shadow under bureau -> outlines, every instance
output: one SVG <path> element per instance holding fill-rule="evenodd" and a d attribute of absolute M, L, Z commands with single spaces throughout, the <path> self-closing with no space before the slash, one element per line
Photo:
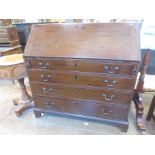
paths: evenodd
<path fill-rule="evenodd" d="M 128 127 L 128 114 L 133 96 L 137 75 L 141 58 L 140 53 L 139 37 L 140 31 L 140 23 L 90 23 L 88 24 L 54 24 L 34 25 L 31 30 L 25 50 L 24 57 L 27 65 L 28 75 L 35 105 L 34 113 L 36 117 L 41 117 L 41 113 L 47 112 L 53 114 L 55 114 L 81 117 L 93 120 L 111 122 L 121 127 L 122 131 L 127 131 Z"/>

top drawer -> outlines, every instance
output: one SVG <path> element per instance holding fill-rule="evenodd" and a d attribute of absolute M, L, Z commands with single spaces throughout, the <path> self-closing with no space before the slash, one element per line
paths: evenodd
<path fill-rule="evenodd" d="M 30 68 L 44 69 L 61 70 L 75 71 L 84 72 L 95 72 L 99 73 L 116 74 L 131 75 L 136 76 L 138 71 L 138 63 L 133 62 L 117 61 L 95 60 L 80 60 L 76 59 L 58 60 L 55 59 L 51 60 L 46 60 L 42 59 L 44 60 L 30 60 Z"/>

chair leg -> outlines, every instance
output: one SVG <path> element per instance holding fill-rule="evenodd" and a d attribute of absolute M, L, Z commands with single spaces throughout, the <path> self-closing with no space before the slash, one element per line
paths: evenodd
<path fill-rule="evenodd" d="M 155 116 L 153 114 L 155 107 L 155 95 L 154 95 L 149 109 L 146 119 L 149 121 L 151 120 L 151 118 L 155 121 L 154 117 L 155 119 Z"/>
<path fill-rule="evenodd" d="M 143 108 L 142 98 L 139 97 L 139 94 L 137 90 L 135 90 L 134 93 L 133 100 L 135 104 L 136 110 L 136 121 L 137 127 L 139 130 L 140 131 L 145 131 L 146 130 L 145 127 L 143 118 L 143 114 L 144 106 Z"/>

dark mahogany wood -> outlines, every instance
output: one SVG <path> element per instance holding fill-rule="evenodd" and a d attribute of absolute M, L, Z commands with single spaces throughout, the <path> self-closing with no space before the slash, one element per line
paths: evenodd
<path fill-rule="evenodd" d="M 77 99 L 93 101 L 95 102 L 117 104 L 129 105 L 131 101 L 133 94 L 132 92 L 126 92 L 115 90 L 105 89 L 101 88 L 83 87 L 75 86 L 77 87 L 67 85 L 49 84 L 33 83 L 31 81 L 31 88 L 34 95 L 49 97 L 62 98 L 73 99 Z"/>
<path fill-rule="evenodd" d="M 34 100 L 36 104 L 36 107 L 41 109 L 48 110 L 59 112 L 66 113 L 71 113 L 77 115 L 83 115 L 92 117 L 96 117 L 118 120 L 127 120 L 128 114 L 128 107 L 119 107 L 110 105 L 94 103 L 95 102 L 82 101 L 65 99 L 55 98 L 48 98 L 36 97 L 35 95 Z"/>
<path fill-rule="evenodd" d="M 30 71 L 29 72 L 29 79 L 32 81 L 38 81 L 48 83 L 56 83 L 80 85 L 84 85 L 89 86 L 110 88 L 119 89 L 133 90 L 135 85 L 135 78 L 131 77 L 127 77 L 115 76 L 107 74 L 102 75 L 100 74 L 95 74 L 85 73 L 73 71 L 74 72 L 67 72 L 50 70 L 46 71 L 48 70 L 32 70 Z"/>
<path fill-rule="evenodd" d="M 44 69 L 61 70 L 70 71 L 89 72 L 101 73 L 114 74 L 133 75 L 133 76 L 137 75 L 138 69 L 138 62 L 134 62 L 116 61 L 109 61 L 101 60 L 103 61 L 84 59 L 86 60 L 78 59 L 57 59 L 59 60 L 54 59 L 52 60 L 30 60 L 30 66 L 31 68 Z"/>
<path fill-rule="evenodd" d="M 37 118 L 41 117 L 41 113 L 61 114 L 71 116 L 76 116 L 93 120 L 107 121 L 119 125 L 122 131 L 127 131 L 128 127 L 128 112 L 133 96 L 137 74 L 139 70 L 139 66 L 141 58 L 139 41 L 140 31 L 140 23 L 103 23 L 83 24 L 55 24 L 33 25 L 25 50 L 24 55 L 28 71 L 28 75 L 35 104 L 36 107 L 34 113 Z"/>
<path fill-rule="evenodd" d="M 139 41 L 140 33 L 141 23 L 82 23 L 74 24 L 72 23 L 63 24 L 41 24 L 33 25 L 29 37 L 25 51 L 25 56 L 42 57 L 49 57 L 47 58 L 56 57 L 68 58 L 101 59 L 117 60 L 136 61 L 141 61 L 140 44 L 140 39 Z"/>

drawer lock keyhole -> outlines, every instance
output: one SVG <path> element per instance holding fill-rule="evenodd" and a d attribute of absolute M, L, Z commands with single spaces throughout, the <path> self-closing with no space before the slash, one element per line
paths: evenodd
<path fill-rule="evenodd" d="M 46 100 L 45 105 L 50 106 L 54 105 L 56 103 L 47 101 Z"/>
<path fill-rule="evenodd" d="M 120 68 L 116 66 L 111 69 L 110 68 L 110 67 L 106 65 L 104 68 L 107 74 L 108 73 L 113 74 L 117 72 Z"/>
<path fill-rule="evenodd" d="M 48 63 L 44 64 L 41 62 L 38 63 L 38 64 L 41 68 L 42 69 L 48 69 L 50 64 Z"/>
<path fill-rule="evenodd" d="M 48 82 L 51 78 L 50 74 L 49 76 L 48 74 L 46 78 L 45 75 L 41 75 L 41 81 L 46 82 Z"/>
<path fill-rule="evenodd" d="M 115 80 L 109 81 L 107 80 L 102 81 L 107 84 L 108 87 L 112 87 L 113 86 L 117 83 Z"/>
<path fill-rule="evenodd" d="M 115 96 L 113 95 L 112 95 L 108 97 L 108 95 L 103 93 L 102 95 L 105 99 L 105 101 L 112 101 Z"/>
<path fill-rule="evenodd" d="M 44 86 L 43 91 L 43 93 L 48 93 L 53 91 L 53 89 L 51 88 L 45 88 Z"/>
<path fill-rule="evenodd" d="M 106 115 L 110 114 L 111 112 L 112 114 L 112 111 L 108 109 L 103 109 L 102 107 L 101 111 Z"/>

